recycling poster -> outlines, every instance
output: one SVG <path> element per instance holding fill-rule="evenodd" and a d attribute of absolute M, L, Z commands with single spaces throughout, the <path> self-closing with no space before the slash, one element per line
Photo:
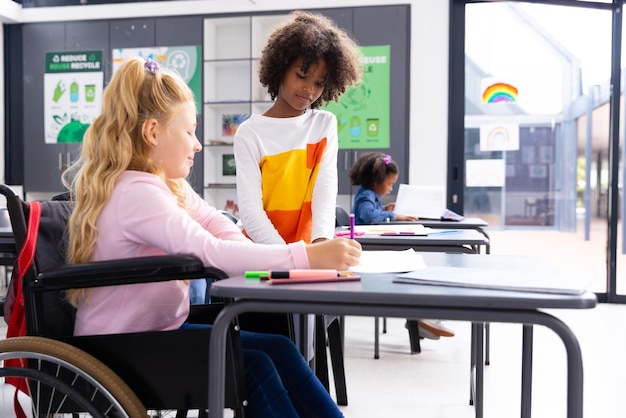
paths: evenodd
<path fill-rule="evenodd" d="M 390 148 L 390 45 L 384 45 L 380 46 L 362 46 L 364 71 L 361 82 L 356 86 L 348 88 L 339 98 L 338 102 L 330 102 L 325 108 L 335 114 L 338 124 L 338 140 L 340 149 L 371 148 Z"/>
<path fill-rule="evenodd" d="M 45 56 L 44 93 L 45 143 L 51 144 L 59 143 L 82 142 L 83 136 L 88 127 L 100 113 L 104 80 L 103 71 L 103 53 L 100 49 L 96 51 L 79 51 L 47 52 Z"/>
<path fill-rule="evenodd" d="M 112 50 L 113 66 L 113 74 L 121 65 L 125 59 L 137 56 L 145 58 L 150 58 L 164 67 L 172 69 L 178 72 L 194 93 L 198 113 L 202 113 L 201 92 L 201 49 L 199 45 L 191 46 L 159 47 L 131 48 L 117 48 Z"/>

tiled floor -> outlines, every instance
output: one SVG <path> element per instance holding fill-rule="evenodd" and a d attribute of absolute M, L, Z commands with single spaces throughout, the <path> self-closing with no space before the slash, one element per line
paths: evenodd
<path fill-rule="evenodd" d="M 347 317 L 346 322 L 346 363 L 349 406 L 341 408 L 347 418 L 402 417 L 450 418 L 469 418 L 474 416 L 474 408 L 469 405 L 469 363 L 470 323 L 448 321 L 447 325 L 455 329 L 457 336 L 436 341 L 423 340 L 421 354 L 409 354 L 408 336 L 402 319 L 388 319 L 388 333 L 381 336 L 381 359 L 373 360 L 373 318 Z M 585 374 L 584 406 L 586 418 L 615 418 L 625 416 L 626 362 L 623 352 L 626 345 L 626 327 L 622 326 L 626 320 L 626 306 L 603 304 L 592 310 L 576 311 L 550 311 L 571 327 L 579 339 L 582 349 Z M 510 324 L 491 324 L 491 364 L 485 368 L 485 418 L 520 417 L 521 326 Z M 548 329 L 538 326 L 535 330 L 534 348 L 533 417 L 553 418 L 566 416 L 565 398 L 566 378 L 565 351 L 559 338 Z"/>

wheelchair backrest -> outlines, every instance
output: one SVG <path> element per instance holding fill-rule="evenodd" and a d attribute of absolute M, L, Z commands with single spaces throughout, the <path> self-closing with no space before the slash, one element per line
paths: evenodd
<path fill-rule="evenodd" d="M 68 201 L 41 201 L 41 215 L 33 266 L 23 274 L 23 283 L 24 291 L 36 281 L 39 272 L 66 263 L 66 251 L 68 242 L 67 225 L 75 203 Z M 75 310 L 65 299 L 63 292 L 55 291 L 37 294 L 25 299 L 25 312 L 27 324 L 27 334 L 51 337 L 72 336 L 75 316 Z M 21 248 L 26 236 L 29 206 L 7 186 L 0 185 L 0 193 L 6 196 L 8 209 L 17 250 Z"/>
<path fill-rule="evenodd" d="M 35 273 L 43 271 L 66 263 L 66 255 L 68 243 L 67 225 L 74 206 L 74 202 L 64 201 L 45 201 L 40 203 L 42 208 L 35 257 Z M 64 291 L 52 291 L 39 294 L 34 300 L 36 305 L 26 308 L 27 320 L 27 333 L 29 328 L 37 335 L 48 337 L 56 337 L 73 335 L 75 315 L 75 309 L 65 299 Z M 37 330 L 30 328 L 29 314 L 36 318 Z M 31 283 L 25 283 L 25 289 Z"/>

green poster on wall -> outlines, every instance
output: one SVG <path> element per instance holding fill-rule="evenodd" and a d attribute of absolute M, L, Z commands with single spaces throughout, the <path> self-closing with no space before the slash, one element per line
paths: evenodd
<path fill-rule="evenodd" d="M 336 115 L 338 123 L 339 149 L 364 148 L 390 148 L 390 45 L 362 47 L 364 70 L 362 81 L 359 85 L 347 89 L 345 93 L 341 95 L 338 102 L 331 102 L 325 108 Z"/>
<path fill-rule="evenodd" d="M 117 48 L 112 50 L 113 62 L 113 72 L 115 72 L 123 62 L 127 58 L 138 56 L 146 58 L 150 58 L 164 66 L 173 69 L 177 71 L 192 90 L 194 94 L 198 113 L 202 113 L 201 98 L 201 55 L 200 46 L 156 47 L 130 48 Z"/>
<path fill-rule="evenodd" d="M 44 111 L 45 143 L 51 144 L 82 141 L 84 133 L 100 112 L 103 87 L 103 50 L 95 50 L 91 51 L 71 51 L 45 52 L 44 97 Z"/>

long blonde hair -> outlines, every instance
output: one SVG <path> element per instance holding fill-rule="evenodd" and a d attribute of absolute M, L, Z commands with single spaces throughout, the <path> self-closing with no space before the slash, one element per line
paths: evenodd
<path fill-rule="evenodd" d="M 161 177 L 178 199 L 178 204 L 183 208 L 185 198 L 181 179 L 168 179 L 151 159 L 152 147 L 144 136 L 144 124 L 151 119 L 155 119 L 160 123 L 167 124 L 174 116 L 179 105 L 194 100 L 193 93 L 177 73 L 160 67 L 156 62 L 137 57 L 126 60 L 115 73 L 103 94 L 102 111 L 85 133 L 80 157 L 63 175 L 63 182 L 70 191 L 75 207 L 68 225 L 69 241 L 67 255 L 69 263 L 81 263 L 90 261 L 95 249 L 98 233 L 95 222 L 110 198 L 117 179 L 126 170 L 134 170 L 155 174 Z M 73 305 L 84 296 L 84 290 L 74 289 L 67 292 L 67 298 Z"/>

